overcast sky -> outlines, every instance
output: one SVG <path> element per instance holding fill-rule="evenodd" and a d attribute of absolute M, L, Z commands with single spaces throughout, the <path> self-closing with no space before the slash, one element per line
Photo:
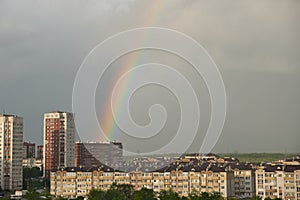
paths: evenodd
<path fill-rule="evenodd" d="M 229 0 L 220 1 L 216 0 L 203 1 L 199 0 L 172 0 L 168 1 L 148 0 L 60 0 L 48 1 L 26 0 L 22 1 L 8 0 L 0 0 L 0 109 L 12 114 L 16 114 L 24 117 L 25 121 L 24 139 L 41 144 L 43 140 L 42 118 L 44 112 L 55 110 L 63 110 L 72 111 L 72 88 L 77 71 L 87 54 L 100 42 L 112 35 L 128 29 L 147 26 L 154 26 L 170 28 L 180 31 L 192 37 L 205 47 L 218 66 L 223 77 L 227 93 L 228 109 L 224 130 L 213 152 L 300 152 L 300 54 L 300 1 L 296 0 L 277 1 L 273 0 L 249 0 L 245 1 Z M 137 100 L 148 99 L 149 93 L 144 91 L 145 97 L 141 94 L 136 96 Z M 195 140 L 194 144 L 195 150 L 201 141 Z M 151 53 L 158 61 L 162 56 Z M 133 113 L 140 115 L 137 108 Z M 150 88 L 149 92 L 155 92 L 154 88 Z"/>

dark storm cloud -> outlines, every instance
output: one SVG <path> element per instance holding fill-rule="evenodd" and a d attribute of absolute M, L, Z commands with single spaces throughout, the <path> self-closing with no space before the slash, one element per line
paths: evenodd
<path fill-rule="evenodd" d="M 300 17 L 300 1 L 295 0 L 279 1 L 267 0 L 229 1 L 164 1 L 156 13 L 151 13 L 154 7 L 158 5 L 159 1 L 105 0 L 45 1 L 27 0 L 23 1 L 1 0 L 0 5 L 0 109 L 6 109 L 7 112 L 21 115 L 25 117 L 25 139 L 42 142 L 42 114 L 47 111 L 60 109 L 71 111 L 71 97 L 73 84 L 76 73 L 85 56 L 96 45 L 111 35 L 130 28 L 146 26 L 157 26 L 171 28 L 184 32 L 195 39 L 207 49 L 219 67 L 224 79 L 228 97 L 228 116 L 223 133 L 214 151 L 286 151 L 299 152 L 300 112 L 300 94 L 299 90 L 300 80 L 299 54 L 300 46 L 300 27 L 298 21 Z M 200 142 L 196 140 L 195 147 Z"/>

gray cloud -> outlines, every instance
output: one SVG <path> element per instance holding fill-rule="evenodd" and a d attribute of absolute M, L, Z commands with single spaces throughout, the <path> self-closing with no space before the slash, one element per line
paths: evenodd
<path fill-rule="evenodd" d="M 8 112 L 25 116 L 25 139 L 42 142 L 42 113 L 47 111 L 60 109 L 71 110 L 71 97 L 73 84 L 76 73 L 83 59 L 92 48 L 109 36 L 127 29 L 146 26 L 157 26 L 175 29 L 190 35 L 205 47 L 218 65 L 223 76 L 228 95 L 228 116 L 224 130 L 215 151 L 286 151 L 299 152 L 299 142 L 300 94 L 299 90 L 300 80 L 299 54 L 300 46 L 300 27 L 297 21 L 300 17 L 300 2 L 296 0 L 277 1 L 269 0 L 240 1 L 228 0 L 220 2 L 216 0 L 208 1 L 146 1 L 120 0 L 116 1 L 104 0 L 84 0 L 44 1 L 28 0 L 24 1 L 2 0 L 0 4 L 0 107 Z M 197 140 L 194 145 L 195 150 L 200 141 Z"/>

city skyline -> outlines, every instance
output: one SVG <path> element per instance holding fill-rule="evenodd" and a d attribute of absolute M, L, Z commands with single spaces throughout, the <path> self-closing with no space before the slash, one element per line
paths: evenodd
<path fill-rule="evenodd" d="M 300 0 L 221 0 L 55 0 L 35 1 L 0 0 L 0 199 L 61 199 L 92 200 L 96 199 L 157 200 L 211 200 L 300 200 L 300 36 Z"/>
<path fill-rule="evenodd" d="M 87 140 L 85 141 L 80 139 L 76 133 L 75 138 L 75 144 L 78 143 L 100 143 L 108 144 L 107 142 L 111 143 L 116 142 L 121 142 L 123 141 L 111 140 Z M 34 151 L 37 156 L 38 154 L 38 148 L 39 146 L 43 146 L 44 142 L 39 143 L 35 140 L 27 140 L 24 138 L 25 136 L 25 134 L 23 134 L 23 138 L 24 145 L 32 145 L 36 146 Z M 212 153 L 237 153 L 269 153 L 267 152 L 254 152 L 256 151 L 250 152 L 241 152 L 237 151 L 231 152 L 216 152 L 212 151 Z M 5 112 L 1 113 L 0 112 L 0 117 L 1 115 L 6 116 L 15 116 L 22 117 L 22 119 L 24 119 L 23 117 L 19 115 L 14 113 L 14 114 L 11 113 L 9 114 Z M 271 153 L 300 153 L 298 152 L 288 152 L 285 150 L 286 151 L 278 152 L 268 152 Z M 52 112 L 65 113 L 69 113 L 69 112 L 61 110 L 57 111 L 52 111 Z M 43 115 L 44 115 L 51 112 L 44 112 Z M 171 152 L 177 154 L 179 153 L 177 152 Z M 190 152 L 193 153 L 198 153 L 196 152 Z M 126 155 L 129 156 L 131 155 Z M 150 153 L 149 155 L 151 155 Z M 34 155 L 33 157 L 35 157 Z M 24 152 L 23 153 L 24 155 Z"/>

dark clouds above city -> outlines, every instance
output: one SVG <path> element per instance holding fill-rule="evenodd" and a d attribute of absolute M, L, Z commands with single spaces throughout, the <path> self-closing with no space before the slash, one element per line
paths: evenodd
<path fill-rule="evenodd" d="M 43 113 L 55 110 L 63 110 L 72 111 L 72 91 L 76 73 L 87 54 L 98 44 L 109 36 L 128 29 L 149 26 L 164 27 L 180 31 L 190 36 L 203 45 L 218 66 L 224 80 L 227 94 L 227 119 L 221 136 L 213 151 L 216 152 L 300 152 L 299 142 L 300 138 L 300 55 L 300 26 L 298 21 L 300 17 L 300 1 L 296 0 L 277 1 L 271 0 L 249 0 L 245 1 L 223 0 L 198 1 L 190 0 L 185 1 L 173 0 L 166 1 L 126 0 L 81 0 L 47 1 L 27 0 L 23 1 L 1 0 L 0 8 L 0 109 L 13 114 L 23 116 L 25 120 L 24 139 L 42 144 L 43 138 Z M 193 144 L 197 150 L 198 141 Z"/>

